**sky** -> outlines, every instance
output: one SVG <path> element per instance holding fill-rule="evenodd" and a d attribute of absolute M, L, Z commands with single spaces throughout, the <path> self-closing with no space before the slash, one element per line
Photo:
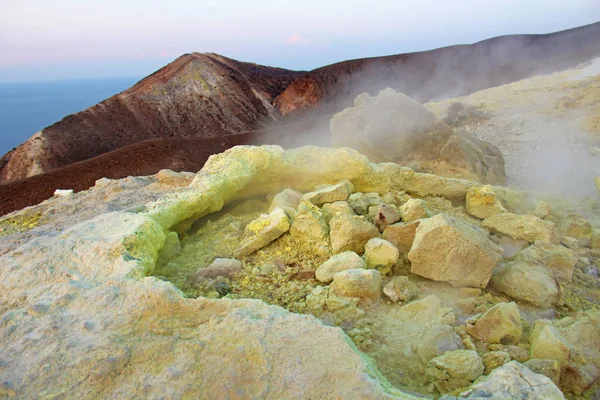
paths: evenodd
<path fill-rule="evenodd" d="M 456 44 L 466 44 L 501 35 L 527 33 L 548 33 L 600 21 L 600 0 L 374 0 L 370 2 L 346 0 L 278 0 L 167 0 L 0 0 L 0 81 L 60 80 L 118 76 L 146 76 L 184 53 L 197 52 L 215 52 L 238 60 L 298 70 L 308 70 L 343 60 L 425 50 Z"/>

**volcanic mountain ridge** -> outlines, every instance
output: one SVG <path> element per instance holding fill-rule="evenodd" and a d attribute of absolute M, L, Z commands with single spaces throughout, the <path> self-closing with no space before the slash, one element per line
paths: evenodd
<path fill-rule="evenodd" d="M 568 68 L 600 55 L 600 23 L 545 35 L 517 35 L 494 38 L 471 45 L 453 46 L 430 51 L 347 61 L 324 67 L 305 73 L 241 62 L 215 54 L 186 54 L 138 83 L 131 88 L 81 112 L 71 115 L 33 135 L 29 140 L 0 159 L 0 183 L 14 181 L 60 168 L 151 139 L 155 147 L 160 140 L 183 138 L 219 138 L 243 132 L 250 135 L 243 142 L 280 144 L 287 148 L 303 144 L 329 144 L 329 120 L 334 113 L 350 104 L 355 95 L 364 92 L 374 95 L 382 88 L 391 87 L 420 101 L 435 100 L 466 94 L 541 73 Z M 95 162 L 95 178 L 127 176 L 111 174 L 113 167 Z M 182 163 L 176 160 L 163 162 L 165 158 L 177 158 L 180 151 L 163 155 L 152 172 Z M 137 171 L 138 157 L 119 160 L 122 164 L 119 170 Z M 233 145 L 242 143 L 233 138 L 225 141 Z"/>

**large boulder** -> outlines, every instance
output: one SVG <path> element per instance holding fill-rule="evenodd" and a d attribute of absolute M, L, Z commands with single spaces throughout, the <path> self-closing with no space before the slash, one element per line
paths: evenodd
<path fill-rule="evenodd" d="M 401 222 L 387 226 L 383 233 L 382 237 L 396 246 L 401 253 L 406 253 L 411 249 L 416 233 L 417 228 L 420 223 L 420 219 L 409 223 Z"/>
<path fill-rule="evenodd" d="M 364 254 L 366 243 L 372 238 L 379 236 L 379 231 L 375 226 L 363 217 L 359 216 L 345 215 L 339 215 L 329 220 L 332 251 L 335 254 L 346 251 L 352 251 L 358 254 Z"/>
<path fill-rule="evenodd" d="M 337 296 L 346 297 L 354 297 L 363 299 L 376 300 L 381 297 L 382 287 L 382 282 L 380 273 L 376 270 L 356 269 L 349 269 L 337 273 L 333 275 L 333 282 L 330 288 L 331 293 Z"/>
<path fill-rule="evenodd" d="M 505 167 L 505 162 L 502 154 L 498 147 L 491 143 L 478 138 L 474 135 L 468 132 L 461 130 L 457 130 L 455 134 L 449 138 L 447 142 L 441 150 L 439 159 L 443 162 L 458 169 L 458 171 L 468 171 L 459 174 L 466 178 L 471 178 L 478 179 L 482 182 L 489 183 L 503 184 L 506 180 Z"/>
<path fill-rule="evenodd" d="M 487 185 L 479 187 L 472 187 L 467 191 L 466 200 L 466 211 L 471 215 L 481 219 L 485 219 L 497 214 L 500 214 L 507 211 L 490 185 Z"/>
<path fill-rule="evenodd" d="M 567 317 L 557 321 L 543 320 L 536 321 L 530 337 L 531 347 L 531 358 L 540 359 L 549 359 L 559 361 L 561 368 L 561 376 L 560 380 L 562 389 L 579 395 L 588 389 L 600 380 L 600 310 L 589 310 L 577 318 Z"/>
<path fill-rule="evenodd" d="M 498 303 L 480 317 L 474 325 L 467 325 L 467 332 L 477 339 L 489 343 L 500 343 L 505 344 L 518 343 L 522 334 L 522 328 L 519 311 L 516 303 Z"/>
<path fill-rule="evenodd" d="M 534 373 L 524 366 L 516 361 L 512 361 L 498 368 L 494 369 L 488 376 L 479 380 L 458 396 L 459 399 L 484 399 L 499 400 L 512 399 L 535 400 L 564 400 L 565 397 L 558 387 L 546 376 Z"/>
<path fill-rule="evenodd" d="M 534 244 L 520 251 L 516 258 L 519 261 L 542 264 L 549 268 L 556 276 L 560 283 L 568 283 L 572 281 L 573 271 L 577 260 L 575 254 L 572 250 L 560 245 L 557 245 L 547 241 L 536 241 Z"/>
<path fill-rule="evenodd" d="M 449 351 L 440 356 L 434 358 L 427 363 L 426 373 L 434 382 L 442 394 L 459 388 L 468 386 L 473 381 L 483 374 L 484 370 L 484 366 L 482 360 L 475 350 L 455 350 Z"/>
<path fill-rule="evenodd" d="M 350 269 L 364 269 L 367 265 L 363 258 L 351 251 L 346 251 L 335 255 L 334 255 L 318 267 L 315 273 L 316 279 L 324 283 L 330 283 L 333 279 L 334 275 L 339 272 Z"/>
<path fill-rule="evenodd" d="M 502 250 L 489 239 L 487 232 L 471 224 L 442 213 L 428 219 L 422 220 L 416 231 L 416 235 L 408 257 L 411 262 L 411 272 L 429 279 L 448 282 L 454 286 L 468 286 L 485 288 L 492 275 L 492 271 L 501 258 L 500 254 Z"/>
<path fill-rule="evenodd" d="M 591 224 L 579 215 L 575 214 L 569 214 L 564 218 L 558 226 L 559 233 L 564 236 L 571 237 L 579 239 L 588 236 L 592 233 L 592 229 Z"/>
<path fill-rule="evenodd" d="M 492 286 L 500 292 L 514 299 L 528 302 L 540 307 L 550 307 L 553 305 L 562 305 L 563 301 L 563 291 L 554 273 L 545 266 L 540 264 L 531 264 L 526 262 L 518 261 L 502 266 L 495 271 L 491 281 Z"/>
<path fill-rule="evenodd" d="M 282 399 L 298 397 L 298 393 L 309 393 L 317 398 L 348 398 L 387 399 L 398 398 L 384 388 L 371 361 L 360 354 L 341 329 L 326 326 L 313 317 L 295 314 L 257 300 L 187 298 L 171 283 L 147 276 L 165 239 L 164 228 L 149 216 L 127 212 L 110 212 L 72 226 L 58 234 L 40 235 L 0 257 L 0 302 L 3 306 L 0 333 L 0 398 L 33 399 L 43 397 L 82 398 L 183 398 L 190 397 L 227 399 L 246 398 Z M 336 355 L 323 363 L 324 351 Z M 204 197 L 205 201 L 217 201 L 213 195 Z M 4 244 L 14 239 L 2 237 Z M 169 201 L 182 201 L 177 196 Z"/>
<path fill-rule="evenodd" d="M 381 91 L 378 96 L 372 97 L 365 93 L 358 96 L 354 102 L 354 107 L 347 108 L 333 117 L 331 121 L 331 142 L 334 147 L 348 146 L 356 149 L 376 161 L 391 161 L 403 164 L 416 163 L 441 173 L 452 173 L 460 177 L 474 178 L 482 181 L 503 183 L 505 179 L 504 160 L 499 150 L 493 145 L 465 132 L 458 133 L 441 121 L 423 105 L 403 94 L 388 88 Z"/>
<path fill-rule="evenodd" d="M 488 229 L 507 235 L 515 239 L 522 239 L 532 243 L 537 240 L 556 241 L 556 232 L 552 223 L 547 221 L 542 220 L 536 216 L 527 214 L 523 215 L 510 213 L 502 213 L 491 216 L 483 221 L 483 226 Z"/>

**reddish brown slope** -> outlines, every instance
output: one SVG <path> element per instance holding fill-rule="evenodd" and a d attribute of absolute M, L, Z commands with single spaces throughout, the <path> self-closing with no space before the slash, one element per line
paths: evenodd
<path fill-rule="evenodd" d="M 246 133 L 226 135 L 216 140 L 211 138 L 181 139 L 177 138 L 161 139 L 151 139 L 118 149 L 84 161 L 72 164 L 46 173 L 0 185 L 0 216 L 26 207 L 37 204 L 51 197 L 57 188 L 70 189 L 77 191 L 85 190 L 93 186 L 96 180 L 105 177 L 109 177 L 115 179 L 130 176 L 141 176 L 154 174 L 160 170 L 166 168 L 178 171 L 199 171 L 210 155 L 221 152 L 233 146 L 248 143 L 251 135 Z"/>
<path fill-rule="evenodd" d="M 138 83 L 130 89 L 112 97 L 84 111 L 66 117 L 43 131 L 0 159 L 0 183 L 18 179 L 45 172 L 77 162 L 145 140 L 155 138 L 200 138 L 213 137 L 259 129 L 271 122 L 281 119 L 279 113 L 270 103 L 300 73 L 292 71 L 236 61 L 214 54 L 202 54 L 194 53 L 183 56 Z"/>
<path fill-rule="evenodd" d="M 385 87 L 391 87 L 412 97 L 421 102 L 458 96 L 518 80 L 537 74 L 551 72 L 568 68 L 600 55 L 600 22 L 587 26 L 545 35 L 517 35 L 494 38 L 471 45 L 460 45 L 422 52 L 341 62 L 314 70 L 298 78 L 275 99 L 275 105 L 286 118 L 305 118 L 311 114 L 310 110 L 319 107 L 318 114 L 330 114 L 349 105 L 354 97 L 363 92 L 373 95 Z"/>

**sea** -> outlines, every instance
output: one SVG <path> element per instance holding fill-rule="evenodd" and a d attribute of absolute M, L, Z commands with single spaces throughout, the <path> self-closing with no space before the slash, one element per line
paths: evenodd
<path fill-rule="evenodd" d="M 129 88 L 142 78 L 140 77 L 120 77 L 116 78 L 102 78 L 58 81 L 14 82 L 0 82 L 0 157 L 25 141 L 35 133 L 69 115 L 83 110 L 95 104 Z"/>

